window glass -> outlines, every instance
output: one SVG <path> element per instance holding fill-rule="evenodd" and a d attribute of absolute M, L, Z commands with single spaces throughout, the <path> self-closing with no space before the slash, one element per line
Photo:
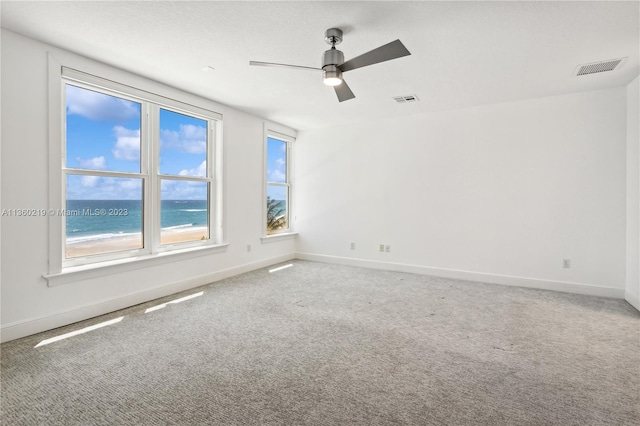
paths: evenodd
<path fill-rule="evenodd" d="M 207 121 L 160 108 L 160 173 L 168 175 L 194 176 L 207 177 L 206 161 L 207 155 Z"/>
<path fill-rule="evenodd" d="M 209 229 L 209 213 L 208 184 L 204 182 L 169 179 L 161 179 L 161 228 L 160 239 L 161 244 L 169 244 L 199 240 L 206 240 L 210 238 Z"/>
<path fill-rule="evenodd" d="M 283 183 L 287 183 L 287 142 L 269 137 L 267 140 L 267 182 Z"/>
<path fill-rule="evenodd" d="M 95 170 L 105 170 L 140 173 L 141 121 L 141 104 L 114 96 L 66 84 L 66 120 L 65 124 L 66 138 L 66 164 L 68 168 L 75 168 Z"/>
<path fill-rule="evenodd" d="M 267 233 L 269 234 L 279 230 L 288 228 L 288 188 L 284 186 L 267 185 Z"/>
<path fill-rule="evenodd" d="M 64 214 L 66 222 L 66 258 L 82 257 L 98 254 L 143 248 L 143 206 L 142 179 L 68 174 L 66 181 L 66 209 Z"/>

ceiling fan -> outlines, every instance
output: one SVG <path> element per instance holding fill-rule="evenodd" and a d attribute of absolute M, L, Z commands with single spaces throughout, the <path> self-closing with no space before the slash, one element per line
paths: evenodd
<path fill-rule="evenodd" d="M 283 67 L 307 70 L 323 71 L 323 82 L 329 86 L 333 86 L 339 101 L 339 103 L 356 97 L 355 96 L 341 75 L 348 71 L 406 56 L 411 54 L 400 40 L 396 40 L 344 62 L 344 53 L 334 47 L 341 43 L 343 38 L 343 31 L 337 28 L 332 28 L 325 31 L 325 41 L 332 46 L 330 49 L 325 51 L 323 55 L 321 68 L 275 63 L 254 61 L 250 61 L 250 65 L 261 66 L 266 66 Z"/>

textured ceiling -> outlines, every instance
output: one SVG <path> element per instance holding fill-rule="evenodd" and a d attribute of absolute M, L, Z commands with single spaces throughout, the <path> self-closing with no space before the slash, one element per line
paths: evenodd
<path fill-rule="evenodd" d="M 639 72 L 639 2 L 621 2 L 295 2 L 133 2 L 20 2 L 2 1 L 2 28 L 60 47 L 298 129 L 336 125 L 354 120 L 406 115 L 627 85 Z M 322 52 L 328 48 L 324 41 L 324 30 L 338 26 L 345 32 L 343 43 L 338 46 L 348 59 L 398 38 L 413 52 L 411 56 L 345 73 L 345 78 L 357 97 L 339 104 L 332 89 L 322 84 L 320 72 L 248 66 L 249 60 L 288 63 L 315 67 L 320 66 Z M 630 58 L 620 70 L 575 78 L 575 65 L 625 56 Z M 397 104 L 393 96 L 416 94 L 421 102 Z M 201 68 L 209 65 L 216 69 L 205 73 Z"/>

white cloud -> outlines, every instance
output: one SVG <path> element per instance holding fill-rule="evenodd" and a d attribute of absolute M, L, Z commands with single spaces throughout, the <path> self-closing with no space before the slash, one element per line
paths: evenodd
<path fill-rule="evenodd" d="M 161 184 L 162 200 L 207 200 L 207 184 L 202 182 L 170 180 L 162 180 Z"/>
<path fill-rule="evenodd" d="M 104 156 L 99 156 L 101 157 L 96 157 L 88 159 L 83 159 L 79 157 L 75 157 L 77 162 L 81 168 L 97 170 L 101 170 L 106 169 L 107 165 L 106 160 Z"/>
<path fill-rule="evenodd" d="M 135 193 L 135 191 L 132 192 L 128 190 L 137 190 L 138 194 L 141 194 L 142 182 L 140 179 L 126 179 L 128 180 L 124 180 L 119 183 L 120 188 L 121 188 L 127 192 Z"/>
<path fill-rule="evenodd" d="M 286 160 L 282 157 L 278 157 L 280 158 L 275 159 L 274 163 L 275 169 L 271 169 L 267 170 L 267 177 L 268 181 L 273 182 L 286 182 Z"/>
<path fill-rule="evenodd" d="M 140 157 L 140 130 L 127 129 L 121 126 L 115 126 L 114 130 L 117 140 L 112 150 L 113 155 L 117 159 L 132 161 L 139 161 Z"/>
<path fill-rule="evenodd" d="M 94 189 L 93 197 L 96 199 L 140 199 L 141 195 L 141 186 L 142 182 L 141 179 L 132 179 L 108 177 L 102 177 L 97 188 Z"/>
<path fill-rule="evenodd" d="M 177 182 L 178 181 L 164 179 L 162 180 L 161 181 L 161 191 L 167 191 L 171 190 L 175 182 Z"/>
<path fill-rule="evenodd" d="M 273 171 L 269 170 L 268 173 L 268 181 L 271 182 L 285 182 L 286 180 L 286 174 L 280 170 L 275 170 Z"/>
<path fill-rule="evenodd" d="M 165 129 L 161 129 L 161 146 L 167 148 L 176 149 L 182 152 L 194 154 L 199 154 L 206 153 L 206 128 L 201 126 L 197 126 L 189 124 L 181 124 L 178 131 Z"/>
<path fill-rule="evenodd" d="M 115 199 L 130 200 L 141 200 L 142 179 L 136 179 L 94 176 L 84 176 L 74 175 L 67 178 L 67 199 L 82 199 L 86 200 L 90 199 L 103 200 Z"/>
<path fill-rule="evenodd" d="M 67 112 L 70 115 L 78 115 L 93 120 L 98 121 L 105 120 L 118 122 L 127 121 L 140 116 L 139 104 L 119 98 L 88 90 L 68 85 L 66 94 Z"/>
<path fill-rule="evenodd" d="M 179 172 L 178 175 L 183 176 L 199 176 L 206 177 L 207 169 L 206 161 L 205 159 L 198 167 L 194 169 L 184 169 Z"/>
<path fill-rule="evenodd" d="M 82 187 L 89 188 L 94 188 L 98 183 L 101 177 L 97 176 L 83 176 L 82 175 L 81 182 Z"/>

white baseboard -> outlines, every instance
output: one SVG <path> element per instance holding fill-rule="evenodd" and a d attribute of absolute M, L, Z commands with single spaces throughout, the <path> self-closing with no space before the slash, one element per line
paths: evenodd
<path fill-rule="evenodd" d="M 126 295 L 118 298 L 105 300 L 49 315 L 29 319 L 3 325 L 0 330 L 0 341 L 4 342 L 27 336 L 112 312 L 142 303 L 214 282 L 237 275 L 273 265 L 279 263 L 294 259 L 295 253 L 289 253 L 223 270 L 182 281 L 168 284 L 155 288 Z"/>
<path fill-rule="evenodd" d="M 640 295 L 636 294 L 634 294 L 631 292 L 627 290 L 624 295 L 624 299 L 636 309 L 640 312 Z"/>
<path fill-rule="evenodd" d="M 413 273 L 417 274 L 472 281 L 521 287 L 556 291 L 587 295 L 623 299 L 625 295 L 624 289 L 619 289 L 582 283 L 564 282 L 521 277 L 457 270 L 430 267 L 415 265 L 367 260 L 308 253 L 296 253 L 296 259 L 363 267 L 377 269 Z"/>

